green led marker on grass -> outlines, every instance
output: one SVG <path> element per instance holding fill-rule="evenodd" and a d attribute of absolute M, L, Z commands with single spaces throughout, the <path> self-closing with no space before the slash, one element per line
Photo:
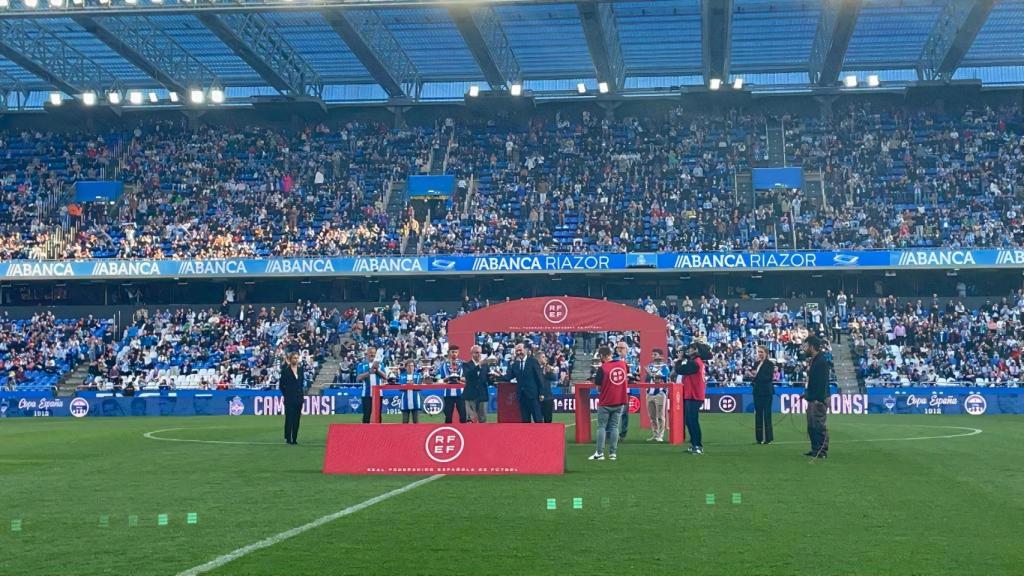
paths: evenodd
<path fill-rule="evenodd" d="M 714 505 L 715 503 L 715 494 L 713 493 L 710 493 L 706 494 L 706 504 L 709 505 Z"/>
<path fill-rule="evenodd" d="M 556 499 L 550 498 L 548 499 L 547 500 L 547 510 L 553 510 L 557 509 L 557 503 Z"/>
<path fill-rule="evenodd" d="M 109 515 L 100 515 L 98 524 L 100 528 L 109 528 L 110 524 L 109 519 Z"/>
<path fill-rule="evenodd" d="M 193 525 L 198 523 L 198 514 L 194 512 L 189 512 L 187 515 L 187 524 Z"/>
<path fill-rule="evenodd" d="M 128 518 L 128 526 L 131 527 L 138 527 L 139 525 L 139 519 L 137 515 L 130 515 Z"/>
<path fill-rule="evenodd" d="M 583 509 L 583 498 L 573 498 L 573 508 L 576 509 Z"/>
<path fill-rule="evenodd" d="M 166 514 L 162 514 L 158 515 L 158 525 L 161 526 L 167 526 L 168 524 L 168 515 Z"/>
<path fill-rule="evenodd" d="M 741 504 L 742 500 L 741 493 L 733 493 L 732 496 L 732 503 L 735 504 Z"/>
<path fill-rule="evenodd" d="M 11 521 L 11 531 L 14 532 L 18 532 L 22 531 L 22 520 L 18 519 Z"/>

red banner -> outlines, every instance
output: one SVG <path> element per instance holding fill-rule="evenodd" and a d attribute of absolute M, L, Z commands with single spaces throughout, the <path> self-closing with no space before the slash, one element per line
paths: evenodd
<path fill-rule="evenodd" d="M 415 475 L 450 474 L 461 475 L 551 474 L 563 474 L 565 465 L 565 424 L 498 424 L 476 425 L 422 424 L 399 425 L 332 424 L 329 428 L 323 470 L 324 474 L 360 474 Z"/>

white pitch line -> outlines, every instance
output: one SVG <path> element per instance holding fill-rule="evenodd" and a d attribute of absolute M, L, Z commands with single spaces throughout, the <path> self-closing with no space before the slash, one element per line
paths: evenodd
<path fill-rule="evenodd" d="M 245 445 L 278 445 L 283 443 L 277 442 L 236 441 L 210 440 L 172 438 L 161 437 L 155 436 L 155 434 L 180 430 L 190 430 L 205 429 L 200 427 L 180 427 L 157 430 L 144 433 L 143 436 L 149 439 L 162 441 L 173 442 L 203 443 L 212 444 Z"/>
<path fill-rule="evenodd" d="M 880 424 L 880 426 L 903 427 L 918 427 L 937 428 L 959 430 L 964 430 L 969 431 L 966 433 L 932 436 L 893 438 L 855 439 L 849 440 L 832 440 L 830 437 L 830 444 L 837 444 L 880 442 L 913 441 L 940 439 L 948 439 L 973 436 L 983 433 L 982 429 L 968 427 L 952 426 L 930 425 L 906 425 Z M 773 441 L 772 444 L 806 444 L 808 440 L 800 440 L 798 441 Z M 745 446 L 749 444 L 720 444 L 717 446 Z"/>
<path fill-rule="evenodd" d="M 237 549 L 199 566 L 181 572 L 176 576 L 196 576 L 214 570 L 242 557 L 262 549 L 269 547 L 345 516 L 353 514 L 381 502 L 410 491 L 418 487 L 444 477 L 444 475 L 434 475 L 409 484 L 334 513 L 324 516 L 304 525 L 285 531 L 252 544 Z"/>

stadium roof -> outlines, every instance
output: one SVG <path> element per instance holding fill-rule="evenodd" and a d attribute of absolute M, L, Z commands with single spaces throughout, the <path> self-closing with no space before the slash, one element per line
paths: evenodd
<path fill-rule="evenodd" d="M 504 93 L 517 84 L 537 98 L 593 97 L 604 90 L 617 97 L 660 94 L 689 87 L 730 89 L 737 78 L 748 91 L 796 92 L 841 86 L 848 76 L 856 76 L 859 90 L 869 82 L 895 88 L 923 81 L 976 79 L 987 85 L 1024 86 L 1024 48 L 1019 39 L 1024 26 L 1024 0 L 693 0 L 597 1 L 501 0 L 0 0 L 0 88 L 8 108 L 39 108 L 52 99 L 80 98 L 93 91 L 101 104 L 115 91 L 126 105 L 131 91 L 144 93 L 143 105 L 167 101 L 174 92 L 182 103 L 196 98 L 248 102 L 252 96 L 287 96 L 328 103 L 462 100 L 471 87 Z"/>

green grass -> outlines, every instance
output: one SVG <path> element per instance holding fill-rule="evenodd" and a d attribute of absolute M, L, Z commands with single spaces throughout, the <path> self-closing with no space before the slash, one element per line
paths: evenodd
<path fill-rule="evenodd" d="M 569 473 L 555 477 L 445 477 L 237 560 L 212 573 L 220 575 L 373 574 L 852 574 L 988 575 L 1024 573 L 1024 421 L 1014 416 L 832 416 L 832 454 L 828 461 L 809 463 L 800 420 L 782 420 L 774 446 L 753 445 L 752 415 L 703 415 L 706 456 L 686 456 L 678 446 L 646 444 L 635 424 L 617 462 L 586 462 L 592 447 L 568 444 Z M 416 477 L 322 476 L 322 444 L 328 423 L 351 421 L 351 417 L 305 417 L 299 447 L 279 446 L 281 418 L 240 417 L 166 418 L 8 419 L 0 424 L 0 575 L 118 574 L 172 575 L 244 546 L 413 482 Z M 271 444 L 211 444 L 155 441 L 142 434 L 170 427 L 167 437 Z M 868 440 L 961 434 L 967 430 L 942 426 L 982 428 L 982 434 L 946 439 L 864 442 Z M 199 524 L 186 525 L 186 513 L 198 512 Z M 169 514 L 169 526 L 156 525 L 161 513 Z M 21 532 L 9 531 L 13 519 L 22 520 Z M 128 527 L 128 515 L 138 515 L 140 526 Z M 557 498 L 557 510 L 547 511 L 547 498 Z M 109 515 L 110 528 L 99 527 L 100 515 Z M 583 510 L 573 510 L 573 498 L 583 498 Z M 741 493 L 742 504 L 732 504 L 732 493 Z"/>

